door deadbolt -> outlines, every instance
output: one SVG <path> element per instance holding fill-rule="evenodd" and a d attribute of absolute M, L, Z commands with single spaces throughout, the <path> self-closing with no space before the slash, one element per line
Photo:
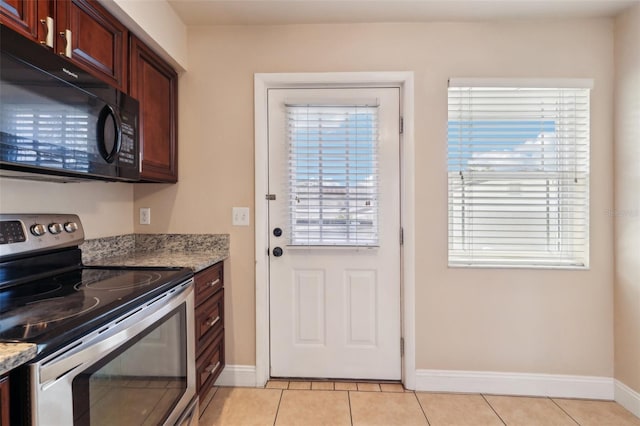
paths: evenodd
<path fill-rule="evenodd" d="M 283 249 L 279 247 L 275 247 L 273 250 L 273 254 L 275 257 L 279 257 L 282 256 L 283 252 Z"/>
<path fill-rule="evenodd" d="M 275 237 L 279 237 L 281 236 L 283 232 L 282 229 L 278 227 L 273 230 L 273 234 Z"/>

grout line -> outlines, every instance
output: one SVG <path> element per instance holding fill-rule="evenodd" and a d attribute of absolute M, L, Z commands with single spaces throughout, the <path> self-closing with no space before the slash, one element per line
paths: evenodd
<path fill-rule="evenodd" d="M 506 422 L 502 418 L 495 409 L 486 398 L 484 394 L 480 394 L 480 395 L 491 409 L 496 415 L 502 423 L 506 426 Z"/>
<path fill-rule="evenodd" d="M 350 395 L 351 391 L 347 391 L 348 398 L 349 410 L 351 426 L 353 426 L 353 417 L 351 404 Z"/>
<path fill-rule="evenodd" d="M 424 416 L 426 420 L 428 425 L 430 426 L 431 424 L 424 408 L 420 402 L 419 398 L 417 396 L 416 392 L 412 392 Z"/>
<path fill-rule="evenodd" d="M 273 426 L 275 426 L 277 421 L 278 416 L 280 407 L 282 400 L 284 392 L 283 388 L 282 390 L 281 388 L 280 391 L 281 394 L 279 399 L 275 417 L 274 416 Z"/>
<path fill-rule="evenodd" d="M 561 406 L 552 398 L 550 397 L 547 398 L 549 399 L 563 412 L 577 424 L 580 425 L 580 423 L 575 419 Z"/>

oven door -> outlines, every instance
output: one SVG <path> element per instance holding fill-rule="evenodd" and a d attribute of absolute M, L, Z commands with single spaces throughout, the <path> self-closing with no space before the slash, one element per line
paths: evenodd
<path fill-rule="evenodd" d="M 32 419 L 33 425 L 106 425 L 175 424 L 192 405 L 195 397 L 194 304 L 193 287 L 190 280 L 84 338 L 80 344 L 57 353 L 31 366 Z"/>

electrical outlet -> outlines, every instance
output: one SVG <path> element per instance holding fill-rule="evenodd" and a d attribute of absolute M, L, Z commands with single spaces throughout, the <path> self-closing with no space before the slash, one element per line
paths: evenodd
<path fill-rule="evenodd" d="M 233 207 L 232 212 L 232 224 L 235 226 L 249 226 L 249 207 Z"/>
<path fill-rule="evenodd" d="M 150 225 L 151 221 L 150 214 L 150 208 L 140 208 L 139 213 L 139 223 L 143 225 Z"/>

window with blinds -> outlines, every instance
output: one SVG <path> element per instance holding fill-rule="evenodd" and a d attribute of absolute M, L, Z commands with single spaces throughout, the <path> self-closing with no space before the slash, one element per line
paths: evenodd
<path fill-rule="evenodd" d="M 287 105 L 289 151 L 288 168 L 289 206 L 289 245 L 297 246 L 376 246 L 378 242 L 378 111 L 376 106 L 356 105 L 339 106 L 323 105 Z"/>
<path fill-rule="evenodd" d="M 589 88 L 512 87 L 450 84 L 448 95 L 448 244 L 449 266 L 548 267 L 588 267 L 589 251 Z"/>

